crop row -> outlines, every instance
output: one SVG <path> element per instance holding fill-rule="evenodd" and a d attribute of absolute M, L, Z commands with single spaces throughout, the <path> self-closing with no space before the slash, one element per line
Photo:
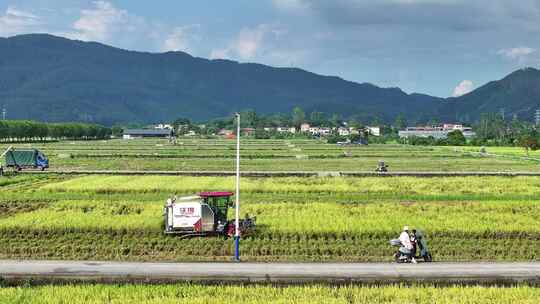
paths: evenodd
<path fill-rule="evenodd" d="M 327 145 L 321 146 L 309 146 L 301 145 L 292 147 L 275 145 L 269 146 L 262 146 L 255 145 L 251 146 L 242 146 L 240 151 L 244 153 L 267 152 L 278 152 L 302 150 L 302 151 L 321 152 L 353 151 L 366 154 L 391 155 L 403 155 L 420 154 L 428 152 L 433 155 L 456 155 L 456 152 L 449 150 L 429 150 L 425 149 L 411 150 L 404 148 L 395 148 L 391 149 L 383 147 L 379 148 L 356 147 Z M 215 146 L 141 146 L 130 147 L 98 146 L 78 146 L 74 147 L 66 146 L 43 146 L 41 149 L 47 152 L 82 152 L 95 153 L 102 152 L 115 153 L 122 152 L 129 153 L 140 152 L 142 153 L 151 151 L 169 153 L 181 153 L 198 152 L 202 151 L 215 153 L 236 151 L 236 146 L 227 146 L 223 147 Z"/>
<path fill-rule="evenodd" d="M 526 237 L 540 234 L 540 205 L 538 201 L 526 202 L 483 201 L 462 203 L 421 202 L 412 204 L 404 204 L 396 202 L 352 203 L 265 203 L 243 202 L 241 211 L 257 217 L 259 226 L 258 236 L 287 234 L 288 235 L 301 234 L 305 236 L 330 235 L 338 237 L 345 236 L 349 237 L 360 234 L 386 237 L 390 234 L 399 232 L 402 226 L 406 224 L 419 228 L 430 234 L 435 233 L 446 236 L 469 237 L 476 235 L 480 238 L 515 237 Z M 39 202 L 23 205 L 18 202 L 3 204 L 6 210 L 22 208 L 28 212 L 15 212 L 10 216 L 0 218 L 0 230 L 16 230 L 30 227 L 34 230 L 66 230 L 75 229 L 100 231 L 107 230 L 131 229 L 154 232 L 161 231 L 163 202 L 157 201 L 144 202 L 128 201 L 75 201 L 67 200 L 45 204 Z"/>
<path fill-rule="evenodd" d="M 323 285 L 278 287 L 265 285 L 250 285 L 246 286 L 220 285 L 213 286 L 192 284 L 177 284 L 175 285 L 82 285 L 21 287 L 8 287 L 0 289 L 0 302 L 8 304 L 15 303 L 59 303 L 58 299 L 62 299 L 62 303 L 86 303 L 90 304 L 105 303 L 143 303 L 152 304 L 175 303 L 244 303 L 248 304 L 271 303 L 326 303 L 330 304 L 363 303 L 373 303 L 392 304 L 403 303 L 430 304 L 434 303 L 443 304 L 479 304 L 498 303 L 502 304 L 519 303 L 535 303 L 540 296 L 540 288 L 524 286 L 506 287 L 455 286 L 441 288 L 427 285 L 407 286 L 398 285 L 379 287 L 344 286 L 336 287 Z"/>
<path fill-rule="evenodd" d="M 164 261 L 228 261 L 234 253 L 233 240 L 216 237 L 182 239 L 172 236 L 163 236 L 160 232 L 129 231 L 84 231 L 64 233 L 66 231 L 35 231 L 24 229 L 18 232 L 0 231 L 0 258 L 11 259 L 66 259 Z M 241 253 L 245 261 L 351 261 L 358 262 L 389 261 L 395 249 L 388 245 L 388 238 L 372 237 L 358 233 L 354 238 L 335 238 L 323 236 L 318 238 L 304 239 L 295 235 L 275 235 L 270 237 L 248 236 L 241 240 Z M 470 239 L 439 235 L 433 232 L 430 236 L 430 248 L 437 261 L 469 261 L 473 260 L 488 261 L 498 260 L 515 261 L 540 259 L 540 241 L 538 235 L 533 239 L 513 237 L 495 239 L 474 237 Z M 391 234 L 386 237 L 396 237 Z"/>
<path fill-rule="evenodd" d="M 415 156 L 399 155 L 395 157 L 350 157 L 311 159 L 302 157 L 296 158 L 282 158 L 278 160 L 266 158 L 243 159 L 241 165 L 242 171 L 373 171 L 381 159 L 386 161 L 392 171 L 431 172 L 435 171 L 454 172 L 458 171 L 473 172 L 483 171 L 492 172 L 540 172 L 540 167 L 537 162 L 517 160 L 506 158 L 480 157 L 458 157 L 448 158 L 433 156 L 427 153 L 423 156 Z M 234 158 L 209 158 L 205 159 L 189 158 L 177 160 L 157 157 L 151 158 L 143 158 L 128 160 L 120 158 L 102 157 L 104 158 L 51 158 L 52 168 L 61 169 L 117 170 L 188 170 L 201 171 L 224 170 L 230 171 L 234 169 Z M 304 155 L 301 151 L 298 155 Z"/>
<path fill-rule="evenodd" d="M 343 177 L 287 177 L 279 178 L 243 178 L 241 184 L 242 192 L 265 193 L 364 193 L 377 195 L 391 193 L 403 195 L 470 195 L 474 194 L 485 195 L 503 195 L 507 194 L 532 195 L 540 195 L 540 177 L 448 177 L 436 178 L 404 177 L 365 177 L 361 178 Z M 234 190 L 234 178 L 228 177 L 129 176 L 106 176 L 94 175 L 82 177 L 45 185 L 40 189 L 53 191 L 108 192 L 106 193 L 149 192 L 185 193 L 214 190 Z"/>

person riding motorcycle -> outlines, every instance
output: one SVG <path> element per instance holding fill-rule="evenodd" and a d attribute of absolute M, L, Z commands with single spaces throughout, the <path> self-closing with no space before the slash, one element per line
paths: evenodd
<path fill-rule="evenodd" d="M 411 237 L 409 233 L 409 227 L 405 226 L 402 233 L 400 234 L 399 239 L 403 247 L 407 250 L 403 253 L 409 255 L 411 258 L 411 262 L 416 264 L 417 262 L 414 255 L 414 246 L 412 240 L 411 242 Z"/>

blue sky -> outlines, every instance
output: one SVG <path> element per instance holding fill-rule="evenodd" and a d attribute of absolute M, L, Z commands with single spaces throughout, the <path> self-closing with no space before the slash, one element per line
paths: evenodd
<path fill-rule="evenodd" d="M 49 33 L 74 39 L 97 41 L 125 49 L 154 52 L 185 51 L 195 56 L 209 58 L 221 58 L 286 67 L 292 66 L 327 75 L 335 75 L 351 81 L 372 83 L 384 87 L 399 87 L 408 92 L 419 92 L 444 97 L 465 93 L 492 80 L 496 80 L 519 68 L 527 66 L 540 67 L 540 0 L 309 0 L 164 0 L 154 1 L 114 0 L 91 1 L 83 0 L 0 0 L 0 36 L 5 37 L 28 33 Z"/>

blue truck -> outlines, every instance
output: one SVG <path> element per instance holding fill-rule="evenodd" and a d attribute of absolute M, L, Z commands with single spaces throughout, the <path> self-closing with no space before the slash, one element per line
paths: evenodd
<path fill-rule="evenodd" d="M 38 169 L 42 171 L 49 168 L 49 161 L 47 157 L 40 151 L 38 149 L 28 148 L 24 149 L 9 147 L 2 155 L 2 157 L 5 157 L 3 166 L 0 166 L 0 173 L 4 172 L 3 171 L 3 167 L 9 168 L 9 167 L 13 168 L 18 171 L 28 168 Z"/>

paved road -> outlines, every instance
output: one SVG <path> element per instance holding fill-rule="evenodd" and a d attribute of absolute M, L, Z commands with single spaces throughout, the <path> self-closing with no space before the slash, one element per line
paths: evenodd
<path fill-rule="evenodd" d="M 379 173 L 372 171 L 242 171 L 242 176 L 247 177 L 285 177 L 289 176 L 294 177 L 325 176 L 343 176 L 362 177 L 385 176 L 389 177 L 396 176 L 433 177 L 477 176 L 540 176 L 540 172 L 485 172 L 481 171 L 473 172 L 434 172 L 402 172 L 392 171 L 384 173 Z M 162 175 L 185 176 L 234 176 L 236 171 L 169 171 L 147 170 L 142 171 L 130 170 L 81 170 L 61 169 L 55 170 L 54 169 L 45 171 L 31 170 L 24 170 L 19 173 L 26 174 L 67 174 L 71 175 L 88 174 L 117 175 Z"/>
<path fill-rule="evenodd" d="M 199 282 L 257 282 L 290 283 L 324 282 L 337 283 L 360 282 L 371 283 L 414 282 L 434 282 L 451 283 L 455 282 L 506 283 L 528 282 L 536 284 L 540 284 L 540 263 L 444 263 L 416 264 L 350 263 L 147 263 L 68 261 L 9 261 L 0 261 L 0 278 L 6 281 L 17 281 L 32 280 L 46 282 L 67 281 L 116 282 L 180 282 L 184 281 Z"/>

